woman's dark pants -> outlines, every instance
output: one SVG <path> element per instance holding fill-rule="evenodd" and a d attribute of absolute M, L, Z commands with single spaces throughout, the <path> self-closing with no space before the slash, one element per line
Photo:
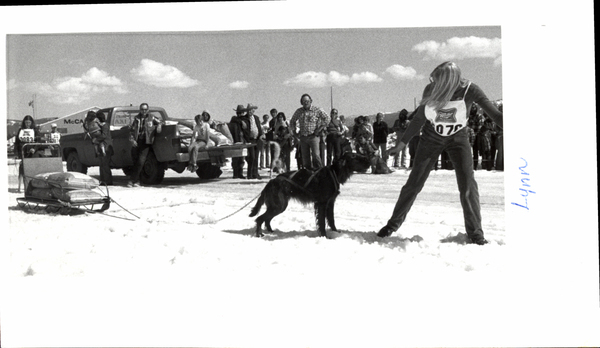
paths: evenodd
<path fill-rule="evenodd" d="M 406 183 L 402 188 L 399 198 L 395 206 L 392 216 L 386 225 L 395 231 L 400 228 L 414 202 L 424 185 L 432 168 L 432 163 L 437 160 L 442 151 L 446 151 L 455 169 L 456 175 L 467 235 L 471 238 L 478 235 L 483 236 L 481 220 L 478 186 L 474 178 L 473 159 L 467 133 L 464 129 L 452 136 L 446 137 L 438 136 L 429 122 L 423 128 L 413 167 Z"/>
<path fill-rule="evenodd" d="M 113 185 L 113 181 L 112 174 L 110 166 L 111 156 L 115 153 L 111 144 L 106 147 L 106 153 L 100 157 L 100 163 L 99 171 L 100 177 L 100 181 L 107 185 Z"/>
<path fill-rule="evenodd" d="M 137 146 L 131 148 L 131 154 L 134 165 L 134 168 L 130 177 L 131 183 L 136 183 L 140 181 L 140 176 L 142 171 L 152 144 L 146 144 L 144 140 L 139 140 Z"/>
<path fill-rule="evenodd" d="M 331 165 L 334 161 L 340 158 L 341 154 L 341 136 L 336 134 L 328 134 L 326 139 L 327 151 L 327 165 Z"/>

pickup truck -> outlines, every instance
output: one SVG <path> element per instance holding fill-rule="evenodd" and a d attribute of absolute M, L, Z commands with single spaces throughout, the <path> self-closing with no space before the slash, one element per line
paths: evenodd
<path fill-rule="evenodd" d="M 193 121 L 177 121 L 169 119 L 164 108 L 156 107 L 150 107 L 149 113 L 162 120 L 163 124 L 161 133 L 156 134 L 155 141 L 144 165 L 141 175 L 141 182 L 148 185 L 158 184 L 162 182 L 166 170 L 171 169 L 181 174 L 189 165 L 189 159 L 188 148 L 191 142 Z M 134 164 L 131 155 L 131 144 L 129 140 L 129 127 L 135 117 L 139 112 L 139 108 L 135 106 L 115 106 L 101 109 L 110 125 L 114 153 L 111 158 L 111 168 L 122 169 L 126 175 L 130 174 Z M 100 159 L 96 154 L 90 138 L 84 131 L 82 126 L 81 133 L 63 135 L 60 140 L 63 161 L 66 161 L 67 170 L 83 173 L 87 173 L 88 167 L 100 165 Z M 255 145 L 251 144 L 237 144 L 231 145 L 216 146 L 199 152 L 196 173 L 200 178 L 206 179 L 219 177 L 222 172 L 219 167 L 223 164 L 225 158 L 238 157 L 243 157 L 247 155 L 247 148 Z"/>

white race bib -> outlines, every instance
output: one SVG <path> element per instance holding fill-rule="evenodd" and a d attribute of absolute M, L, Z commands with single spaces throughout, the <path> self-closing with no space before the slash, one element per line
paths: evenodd
<path fill-rule="evenodd" d="M 54 143 L 59 143 L 60 141 L 61 134 L 57 132 L 58 133 L 50 133 L 50 138 L 53 144 Z"/>
<path fill-rule="evenodd" d="M 440 109 L 436 110 L 428 105 L 425 106 L 425 116 L 433 125 L 436 132 L 437 133 L 442 136 L 451 136 L 467 125 L 468 118 L 468 114 L 464 98 L 471 84 L 469 83 L 461 100 L 450 101 Z"/>
<path fill-rule="evenodd" d="M 20 141 L 24 143 L 31 143 L 35 141 L 35 134 L 34 129 L 21 129 L 18 136 Z"/>

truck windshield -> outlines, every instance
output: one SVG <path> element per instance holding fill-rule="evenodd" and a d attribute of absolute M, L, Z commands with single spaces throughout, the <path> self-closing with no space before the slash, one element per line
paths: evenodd
<path fill-rule="evenodd" d="M 132 122 L 134 118 L 139 112 L 138 110 L 115 110 L 113 116 L 113 126 L 118 127 L 129 126 Z M 166 118 L 161 110 L 154 110 L 150 109 L 149 114 L 164 121 Z"/>

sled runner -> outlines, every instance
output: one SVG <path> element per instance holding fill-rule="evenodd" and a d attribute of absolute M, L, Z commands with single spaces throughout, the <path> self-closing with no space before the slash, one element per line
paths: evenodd
<path fill-rule="evenodd" d="M 23 209 L 34 210 L 43 210 L 56 213 L 67 214 L 73 211 L 86 212 L 103 212 L 109 208 L 111 200 L 106 186 L 105 194 L 99 188 L 101 183 L 96 179 L 81 173 L 64 171 L 61 154 L 60 145 L 48 143 L 31 143 L 23 146 L 22 172 L 25 191 L 25 197 L 17 198 L 18 206 Z"/>

